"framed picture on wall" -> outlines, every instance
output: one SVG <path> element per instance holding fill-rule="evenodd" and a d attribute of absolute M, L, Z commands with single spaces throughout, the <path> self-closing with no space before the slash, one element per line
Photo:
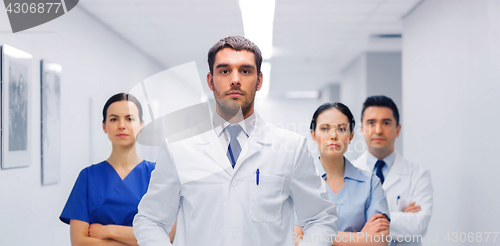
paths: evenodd
<path fill-rule="evenodd" d="M 1 99 L 1 127 L 2 131 L 1 138 L 1 165 L 3 169 L 10 168 L 26 167 L 30 165 L 31 159 L 31 108 L 30 85 L 32 55 L 8 45 L 3 45 L 1 49 L 2 70 L 1 83 L 2 94 Z"/>
<path fill-rule="evenodd" d="M 57 184 L 60 180 L 61 158 L 61 154 L 60 150 L 61 146 L 61 93 L 60 86 L 62 66 L 56 63 L 43 60 L 40 62 L 41 82 L 40 86 L 41 90 L 41 174 L 42 185 Z"/>

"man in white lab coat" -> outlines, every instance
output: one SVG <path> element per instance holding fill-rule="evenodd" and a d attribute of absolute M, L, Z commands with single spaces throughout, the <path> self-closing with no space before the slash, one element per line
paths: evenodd
<path fill-rule="evenodd" d="M 177 219 L 177 225 L 173 245 L 199 246 L 204 245 L 225 245 L 229 246 L 248 245 L 293 245 L 293 212 L 295 207 L 299 219 L 304 225 L 304 241 L 300 245 L 319 245 L 330 246 L 337 232 L 337 221 L 335 205 L 328 200 L 324 184 L 316 174 L 313 162 L 303 136 L 278 128 L 264 121 L 254 110 L 254 96 L 263 84 L 260 68 L 262 60 L 260 50 L 252 42 L 242 37 L 228 37 L 221 40 L 210 49 L 208 56 L 210 71 L 207 75 L 207 82 L 216 100 L 216 111 L 213 115 L 213 129 L 196 136 L 174 142 L 166 141 L 158 158 L 148 191 L 141 201 L 133 225 L 138 244 L 142 246 L 170 245 L 169 230 Z"/>
<path fill-rule="evenodd" d="M 391 245 L 422 245 L 422 238 L 426 233 L 432 213 L 433 190 L 429 171 L 418 165 L 413 164 L 404 159 L 399 153 L 394 150 L 394 143 L 399 134 L 401 127 L 399 123 L 399 113 L 396 105 L 390 98 L 383 96 L 373 96 L 366 99 L 363 105 L 361 118 L 362 124 L 361 129 L 367 145 L 367 149 L 353 164 L 359 168 L 373 172 L 381 179 L 389 206 L 391 219 L 390 234 L 394 240 Z"/>

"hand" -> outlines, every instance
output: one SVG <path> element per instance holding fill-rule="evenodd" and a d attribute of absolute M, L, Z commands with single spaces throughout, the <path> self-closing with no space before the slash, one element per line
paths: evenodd
<path fill-rule="evenodd" d="M 415 213 L 420 211 L 421 209 L 422 208 L 418 205 L 415 205 L 415 202 L 410 203 L 408 206 L 406 206 L 403 211 L 403 212 L 408 213 Z"/>
<path fill-rule="evenodd" d="M 97 223 L 93 223 L 95 224 L 90 224 L 89 229 L 89 237 L 97 238 L 100 239 L 104 240 L 109 238 L 109 228 L 108 226 Z"/>
<path fill-rule="evenodd" d="M 379 213 L 372 216 L 365 224 L 361 231 L 362 232 L 367 232 L 378 233 L 382 231 L 386 230 L 389 228 L 390 224 L 386 216 L 382 214 Z"/>

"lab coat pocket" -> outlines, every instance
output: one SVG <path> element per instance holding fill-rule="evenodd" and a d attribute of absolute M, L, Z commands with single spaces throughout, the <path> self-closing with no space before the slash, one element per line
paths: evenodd
<path fill-rule="evenodd" d="M 285 179 L 283 177 L 268 175 L 259 175 L 259 181 L 258 185 L 255 177 L 251 180 L 250 187 L 250 210 L 251 216 L 253 221 L 258 222 L 270 223 L 279 221 L 281 218 L 281 210 L 283 201 L 282 196 L 283 188 Z"/>
<path fill-rule="evenodd" d="M 397 210 L 398 211 L 402 212 L 409 204 L 413 202 L 410 198 L 396 198 L 395 201 L 396 206 Z"/>

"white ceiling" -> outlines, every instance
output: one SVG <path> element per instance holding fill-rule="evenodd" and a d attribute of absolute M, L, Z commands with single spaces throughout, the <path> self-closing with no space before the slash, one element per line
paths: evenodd
<path fill-rule="evenodd" d="M 326 84 L 339 82 L 341 71 L 364 51 L 401 51 L 401 40 L 384 40 L 369 38 L 375 34 L 398 34 L 402 32 L 402 17 L 412 9 L 420 0 L 276 0 L 273 47 L 270 96 L 281 97 L 285 91 L 315 90 Z M 196 60 L 201 75 L 207 72 L 206 57 L 209 48 L 222 37 L 233 35 L 244 35 L 243 26 L 238 0 L 81 0 L 78 5 L 140 49 L 150 57 L 163 65 L 165 69 Z"/>

